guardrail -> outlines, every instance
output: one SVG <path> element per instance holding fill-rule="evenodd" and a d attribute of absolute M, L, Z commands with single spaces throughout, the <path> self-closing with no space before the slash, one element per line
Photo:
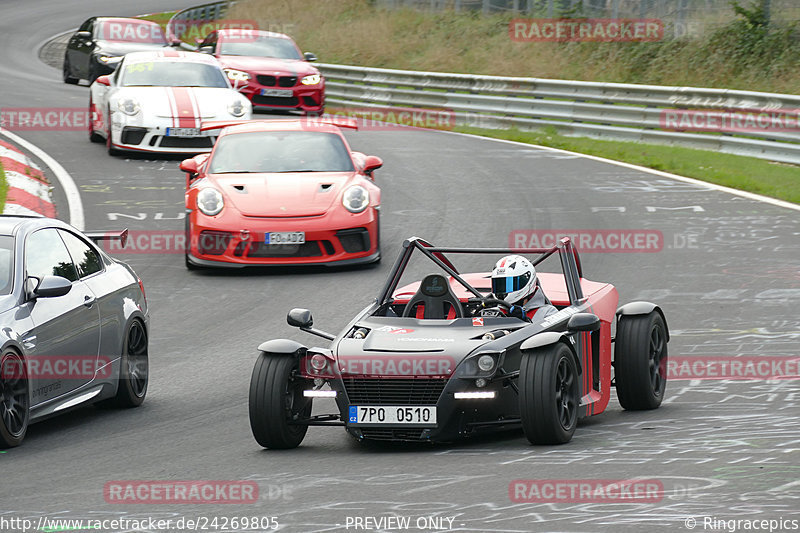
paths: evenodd
<path fill-rule="evenodd" d="M 370 108 L 393 106 L 444 109 L 453 114 L 455 124 L 488 128 L 538 129 L 550 126 L 562 134 L 616 140 L 675 145 L 723 152 L 800 165 L 800 96 L 735 90 L 661 86 L 425 72 L 327 64 L 319 64 L 326 79 L 326 103 L 340 106 Z M 700 133 L 687 128 L 664 128 L 665 114 L 673 111 L 680 113 L 728 112 L 756 119 L 760 113 L 773 114 L 784 120 L 781 127 L 761 127 L 757 122 L 753 127 L 721 128 L 716 132 Z M 234 2 L 224 1 L 201 5 L 178 12 L 167 25 L 167 36 L 179 21 L 188 24 L 222 18 Z"/>
<path fill-rule="evenodd" d="M 167 37 L 170 41 L 179 39 L 179 35 L 176 31 L 176 27 L 181 23 L 188 25 L 222 19 L 227 12 L 227 10 L 236 2 L 232 1 L 218 1 L 189 8 L 179 11 L 171 17 L 166 26 L 165 33 Z M 179 46 L 187 50 L 193 50 L 196 48 L 191 44 L 183 43 Z"/>
<path fill-rule="evenodd" d="M 658 86 L 426 72 L 321 64 L 321 69 L 326 79 L 326 103 L 340 106 L 377 107 L 395 106 L 444 109 L 453 113 L 455 124 L 488 128 L 538 129 L 548 126 L 554 127 L 559 133 L 607 139 L 677 145 L 800 164 L 800 96 L 721 89 Z M 752 127 L 732 128 L 721 133 L 704 133 L 665 130 L 663 125 L 669 111 L 682 112 L 728 112 L 755 119 L 763 113 L 783 121 L 782 128 L 760 128 L 756 121 Z"/>

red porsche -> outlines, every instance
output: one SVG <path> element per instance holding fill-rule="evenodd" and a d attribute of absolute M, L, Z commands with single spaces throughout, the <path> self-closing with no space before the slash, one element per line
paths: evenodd
<path fill-rule="evenodd" d="M 250 100 L 256 109 L 301 113 L 314 116 L 322 115 L 324 111 L 324 79 L 319 70 L 308 63 L 317 59 L 313 52 L 302 53 L 293 40 L 285 34 L 258 30 L 234 29 L 221 29 L 211 33 L 200 43 L 199 51 L 213 55 L 220 61 L 233 85 Z"/>
<path fill-rule="evenodd" d="M 209 124 L 207 128 L 223 128 L 212 151 L 183 161 L 179 167 L 187 173 L 185 203 L 188 213 L 186 221 L 187 241 L 186 268 L 309 264 L 333 266 L 372 263 L 380 260 L 379 229 L 380 190 L 374 183 L 373 172 L 384 164 L 380 158 L 352 151 L 338 126 L 322 119 L 298 118 L 229 124 Z M 355 121 L 338 121 L 337 125 L 355 128 Z"/>

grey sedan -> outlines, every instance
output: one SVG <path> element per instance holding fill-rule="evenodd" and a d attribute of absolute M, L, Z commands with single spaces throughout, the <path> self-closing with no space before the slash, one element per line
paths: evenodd
<path fill-rule="evenodd" d="M 145 398 L 148 381 L 148 334 L 149 316 L 142 282 L 128 265 L 110 257 L 95 242 L 100 239 L 125 239 L 127 233 L 84 234 L 64 222 L 42 217 L 0 216 L 0 390 L 0 448 L 17 446 L 23 441 L 29 423 L 62 413 L 72 408 L 99 402 L 124 407 L 139 406 Z"/>

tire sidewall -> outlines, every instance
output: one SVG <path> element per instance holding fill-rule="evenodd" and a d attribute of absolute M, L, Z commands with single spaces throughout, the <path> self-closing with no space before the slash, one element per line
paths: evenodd
<path fill-rule="evenodd" d="M 0 373 L 7 359 L 12 358 L 18 359 L 23 363 L 22 368 L 25 375 L 26 385 L 28 397 L 25 412 L 25 418 L 22 430 L 17 434 L 12 434 L 5 425 L 5 423 L 0 417 L 0 448 L 7 448 L 19 446 L 24 439 L 30 422 L 30 383 L 28 379 L 25 363 L 25 359 L 15 351 L 7 350 L 0 355 Z"/>

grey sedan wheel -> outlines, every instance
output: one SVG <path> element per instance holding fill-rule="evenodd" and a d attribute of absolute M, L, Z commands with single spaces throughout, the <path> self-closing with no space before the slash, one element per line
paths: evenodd
<path fill-rule="evenodd" d="M 20 445 L 26 433 L 29 421 L 29 392 L 27 372 L 24 359 L 14 351 L 6 351 L 0 358 L 0 448 L 14 447 Z"/>
<path fill-rule="evenodd" d="M 117 395 L 114 399 L 117 406 L 124 407 L 135 407 L 142 404 L 146 396 L 149 375 L 148 346 L 147 334 L 143 324 L 138 320 L 134 320 L 129 327 L 126 338 L 125 347 L 121 360 L 121 365 Z"/>

